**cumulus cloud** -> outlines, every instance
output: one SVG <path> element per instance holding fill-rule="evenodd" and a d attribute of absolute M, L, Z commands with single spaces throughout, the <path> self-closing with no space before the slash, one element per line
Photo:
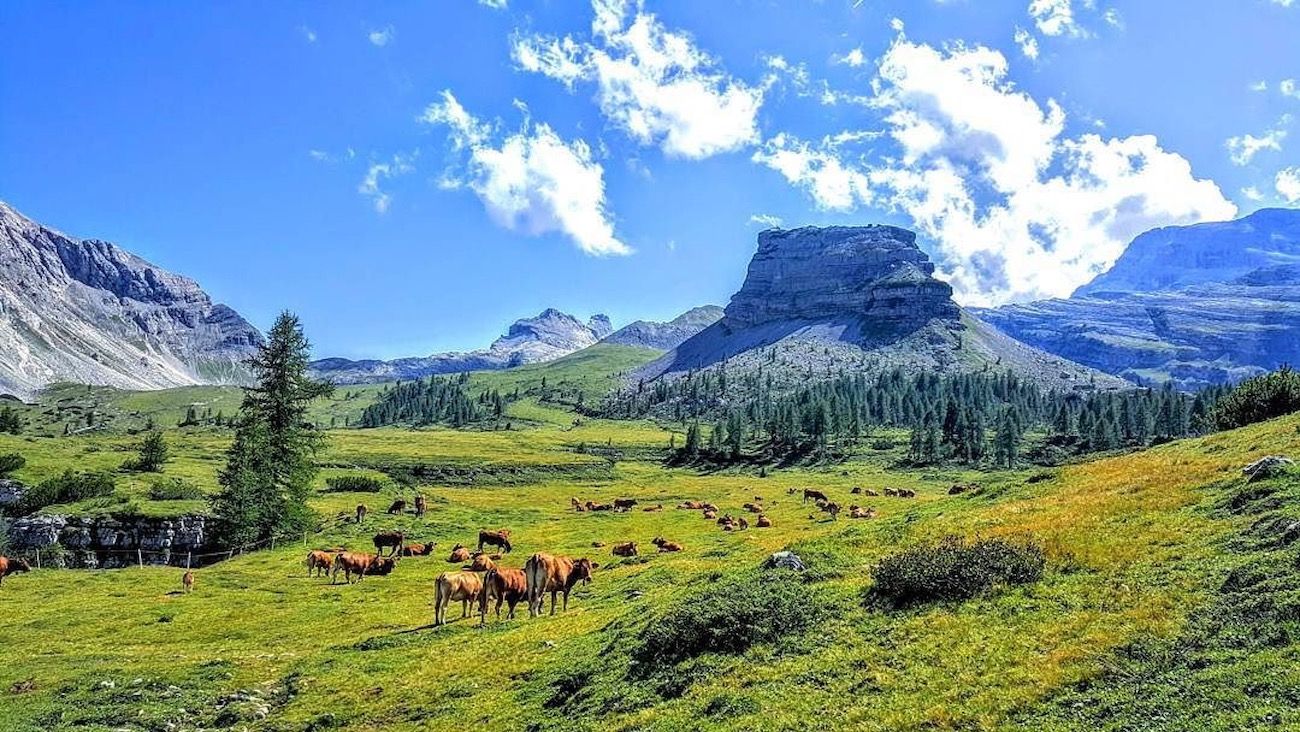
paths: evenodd
<path fill-rule="evenodd" d="M 1289 204 L 1300 204 L 1300 167 L 1290 167 L 1280 170 L 1275 176 L 1275 188 L 1279 195 Z"/>
<path fill-rule="evenodd" d="M 832 57 L 832 63 L 847 65 L 851 67 L 859 67 L 865 65 L 867 61 L 865 54 L 859 46 L 842 55 L 837 55 Z"/>
<path fill-rule="evenodd" d="M 413 155 L 396 154 L 389 162 L 372 163 L 368 168 L 365 176 L 358 187 L 358 192 L 371 199 L 373 205 L 377 213 L 382 214 L 388 212 L 391 202 L 391 195 L 380 189 L 380 184 L 384 180 L 406 174 L 414 170 L 412 165 Z"/>
<path fill-rule="evenodd" d="M 1258 202 L 1264 200 L 1264 194 L 1255 186 L 1248 186 L 1241 189 L 1241 192 L 1244 197 L 1251 201 Z"/>
<path fill-rule="evenodd" d="M 597 101 L 605 117 L 642 145 L 658 145 L 668 156 L 698 159 L 746 147 L 759 139 L 756 121 L 764 91 L 724 74 L 715 60 L 699 48 L 687 34 L 667 29 L 653 14 L 645 12 L 640 3 L 623 0 L 593 0 L 594 15 L 590 41 L 529 35 L 515 38 L 511 53 L 521 69 L 549 76 L 572 88 L 578 82 L 594 82 Z"/>
<path fill-rule="evenodd" d="M 557 232 L 565 235 L 585 253 L 593 255 L 629 254 L 632 250 L 616 237 L 606 204 L 603 167 L 595 161 L 589 145 L 581 139 L 566 141 L 546 124 L 525 122 L 519 131 L 500 136 L 493 126 L 469 114 L 450 91 L 444 91 L 440 100 L 428 106 L 420 118 L 427 123 L 446 126 L 454 149 L 465 154 L 465 171 L 444 176 L 440 188 L 467 187 L 476 194 L 493 220 L 507 229 L 533 235 Z"/>
<path fill-rule="evenodd" d="M 394 28 L 390 25 L 383 28 L 370 31 L 367 36 L 370 43 L 378 47 L 384 47 L 391 41 L 395 33 Z"/>
<path fill-rule="evenodd" d="M 1023 55 L 1031 60 L 1037 60 L 1039 56 L 1039 47 L 1038 40 L 1028 31 L 1022 28 L 1016 28 L 1014 34 L 1014 41 L 1019 47 Z"/>
<path fill-rule="evenodd" d="M 1267 131 L 1258 137 L 1251 134 L 1240 135 L 1229 138 L 1225 141 L 1225 145 L 1228 150 L 1231 161 L 1238 166 L 1243 166 L 1249 164 L 1257 154 L 1265 150 L 1280 151 L 1282 141 L 1287 137 L 1287 131 L 1279 127 Z M 1280 124 L 1286 124 L 1289 120 L 1285 116 Z"/>
<path fill-rule="evenodd" d="M 1072 0 L 1031 0 L 1028 10 L 1029 14 L 1034 21 L 1038 31 L 1048 36 L 1086 36 L 1086 31 L 1078 24 L 1075 14 Z"/>
<path fill-rule="evenodd" d="M 943 51 L 898 37 L 880 60 L 872 104 L 884 120 L 887 138 L 860 154 L 828 137 L 815 145 L 778 134 L 754 157 L 808 192 L 820 207 L 846 210 L 868 203 L 900 211 L 932 242 L 942 271 L 965 304 L 992 304 L 1066 295 L 1111 265 L 1134 235 L 1157 226 L 1230 218 L 1237 210 L 1212 181 L 1196 179 L 1186 158 L 1163 149 L 1153 135 L 1109 139 L 1095 133 L 1067 136 L 1065 111 L 1051 98 L 1041 103 L 1009 82 L 1007 59 L 997 50 L 957 45 Z M 879 150 L 883 142 L 893 143 L 888 151 Z"/>

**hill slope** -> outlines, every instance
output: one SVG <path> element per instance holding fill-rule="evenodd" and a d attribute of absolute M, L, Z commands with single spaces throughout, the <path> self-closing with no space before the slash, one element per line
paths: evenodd
<path fill-rule="evenodd" d="M 75 239 L 36 223 L 0 201 L 0 391 L 30 399 L 42 386 L 60 380 L 137 389 L 151 389 L 202 383 L 238 383 L 246 376 L 242 364 L 261 340 L 260 332 L 229 307 L 214 302 L 193 280 L 165 271 L 105 241 Z"/>

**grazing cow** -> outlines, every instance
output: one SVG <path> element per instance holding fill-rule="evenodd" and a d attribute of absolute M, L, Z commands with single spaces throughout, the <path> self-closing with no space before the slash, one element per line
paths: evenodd
<path fill-rule="evenodd" d="M 495 610 L 498 621 L 500 620 L 502 602 L 506 603 L 508 607 L 507 619 L 514 619 L 516 605 L 527 598 L 527 577 L 523 569 L 492 569 L 483 576 L 483 589 L 480 595 L 480 625 L 485 624 L 488 602 L 492 599 L 496 600 Z"/>
<path fill-rule="evenodd" d="M 422 517 L 426 513 L 427 507 L 426 499 L 422 494 L 415 497 L 414 504 L 415 515 L 418 517 Z"/>
<path fill-rule="evenodd" d="M 624 512 L 628 511 L 638 503 L 636 499 L 616 498 L 613 503 L 614 509 L 615 511 Z"/>
<path fill-rule="evenodd" d="M 182 575 L 182 581 L 183 591 L 187 594 L 193 591 L 195 582 L 195 575 L 193 571 L 187 571 Z"/>
<path fill-rule="evenodd" d="M 478 540 L 478 549 L 481 553 L 485 544 L 487 545 L 499 547 L 507 554 L 512 550 L 512 546 L 509 540 L 510 532 L 508 529 L 501 529 L 496 531 L 486 530 L 480 530 Z"/>
<path fill-rule="evenodd" d="M 635 542 L 616 543 L 612 548 L 612 552 L 613 556 L 630 557 L 638 556 L 638 550 Z"/>
<path fill-rule="evenodd" d="M 359 524 L 363 523 L 368 512 L 367 506 L 363 504 L 358 504 L 355 509 L 356 523 Z"/>
<path fill-rule="evenodd" d="M 461 571 L 440 573 L 435 582 L 435 627 L 446 624 L 446 607 L 453 601 L 462 601 L 462 618 L 469 617 L 469 604 L 480 597 L 483 590 L 483 579 L 475 572 Z"/>
<path fill-rule="evenodd" d="M 386 512 L 389 514 L 396 515 L 404 513 L 408 503 L 403 499 L 395 499 Z"/>
<path fill-rule="evenodd" d="M 742 516 L 738 520 L 738 526 L 739 530 L 747 530 L 749 527 L 749 523 L 746 518 Z"/>
<path fill-rule="evenodd" d="M 863 494 L 870 497 L 878 497 L 879 493 L 875 490 L 871 489 L 866 489 Z"/>
<path fill-rule="evenodd" d="M 470 564 L 463 568 L 472 572 L 486 572 L 496 568 L 494 561 L 486 554 L 482 553 L 478 553 L 474 555 Z"/>
<path fill-rule="evenodd" d="M 651 542 L 658 547 L 658 551 L 662 553 L 683 551 L 684 547 L 680 544 L 675 542 L 669 541 L 661 537 L 657 537 Z"/>
<path fill-rule="evenodd" d="M 803 495 L 802 502 L 806 502 L 810 498 L 816 501 L 829 501 L 828 497 L 822 492 L 817 490 L 805 488 L 803 491 Z"/>
<path fill-rule="evenodd" d="M 395 563 L 393 558 L 357 552 L 341 552 L 334 557 L 331 575 L 331 584 L 336 584 L 337 575 L 341 570 L 345 575 L 345 582 L 352 584 L 352 575 L 356 574 L 358 583 L 365 575 L 387 575 L 393 570 Z"/>
<path fill-rule="evenodd" d="M 307 556 L 305 563 L 309 577 L 318 577 L 322 575 L 329 575 L 333 565 L 335 553 L 322 550 L 311 550 Z"/>
<path fill-rule="evenodd" d="M 644 507 L 642 512 L 661 512 L 664 508 L 662 504 L 655 504 L 657 505 Z"/>
<path fill-rule="evenodd" d="M 447 561 L 453 563 L 462 563 L 470 560 L 470 553 L 468 549 L 461 544 L 457 543 L 454 547 Z"/>
<path fill-rule="evenodd" d="M 4 577 L 21 572 L 28 572 L 32 569 L 25 560 L 16 558 L 11 559 L 0 555 L 0 584 L 2 584 Z"/>
<path fill-rule="evenodd" d="M 902 488 L 898 490 L 897 495 L 904 498 L 913 498 L 917 496 L 915 490 Z"/>
<path fill-rule="evenodd" d="M 431 555 L 436 545 L 433 541 L 426 543 L 414 543 L 405 545 L 401 551 L 401 556 L 407 557 L 422 556 L 426 556 Z"/>
<path fill-rule="evenodd" d="M 612 511 L 614 508 L 612 504 L 598 504 L 588 500 L 585 505 L 588 511 Z"/>
<path fill-rule="evenodd" d="M 756 526 L 759 528 L 769 528 L 773 525 L 772 521 L 768 517 L 764 515 L 760 515 L 757 519 Z"/>
<path fill-rule="evenodd" d="M 382 531 L 375 535 L 373 539 L 373 543 L 380 556 L 384 555 L 384 548 L 391 549 L 390 556 L 397 556 L 406 540 L 403 531 L 389 531 Z"/>
<path fill-rule="evenodd" d="M 828 502 L 820 509 L 831 516 L 832 520 L 836 520 L 841 509 L 837 503 L 832 502 Z"/>
<path fill-rule="evenodd" d="M 575 559 L 536 552 L 525 564 L 525 570 L 530 617 L 541 615 L 545 592 L 551 593 L 551 603 L 550 614 L 554 616 L 557 592 L 563 594 L 563 609 L 567 611 L 567 602 L 571 589 L 580 581 L 586 584 L 591 581 L 592 571 L 600 566 L 586 558 Z"/>

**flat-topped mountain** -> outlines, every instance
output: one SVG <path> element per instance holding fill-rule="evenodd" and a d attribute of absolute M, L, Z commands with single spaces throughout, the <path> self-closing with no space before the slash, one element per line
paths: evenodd
<path fill-rule="evenodd" d="M 205 383 L 240 383 L 247 375 L 242 363 L 263 339 L 259 331 L 231 308 L 214 302 L 192 279 L 163 270 L 109 242 L 71 237 L 39 224 L 0 201 L 0 391 L 28 399 L 50 382 L 67 381 L 142 390 Z"/>
<path fill-rule="evenodd" d="M 1156 229 L 1138 236 L 1110 270 L 1079 289 L 1070 297 L 977 311 L 979 316 L 1019 339 L 1056 354 L 1142 384 L 1169 381 L 1188 389 L 1235 381 L 1300 360 L 1300 210 L 1265 209 L 1235 221 Z"/>
<path fill-rule="evenodd" d="M 810 228 L 762 231 L 744 283 L 726 308 L 724 317 L 635 374 L 633 378 L 648 380 L 726 363 L 729 370 L 742 372 L 762 369 L 773 378 L 793 383 L 837 375 L 841 370 L 870 371 L 899 367 L 912 371 L 965 372 L 994 368 L 1009 369 L 1054 388 L 1081 389 L 1117 386 L 1119 380 L 1022 344 L 965 313 L 954 303 L 950 286 L 934 277 L 934 265 L 916 243 L 914 233 L 897 227 L 878 226 Z"/>
<path fill-rule="evenodd" d="M 616 331 L 605 338 L 603 342 L 634 346 L 659 350 L 670 350 L 723 317 L 723 308 L 713 305 L 706 305 L 690 309 L 668 322 L 661 322 L 638 320 Z"/>
<path fill-rule="evenodd" d="M 506 332 L 487 348 L 466 352 L 453 352 L 388 360 L 353 360 L 334 358 L 313 361 L 311 369 L 316 378 L 326 378 L 341 384 L 370 383 L 421 378 L 429 375 L 481 370 L 498 370 L 526 364 L 550 361 L 590 346 L 611 334 L 613 329 L 609 319 L 603 314 L 594 315 L 586 322 L 555 309 L 548 308 L 536 316 L 515 321 Z"/>

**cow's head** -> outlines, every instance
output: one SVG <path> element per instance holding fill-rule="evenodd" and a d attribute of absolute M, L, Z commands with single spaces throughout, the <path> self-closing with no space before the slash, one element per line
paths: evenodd
<path fill-rule="evenodd" d="M 650 542 L 656 546 L 661 546 L 666 543 L 665 539 L 661 537 L 656 537 Z"/>
<path fill-rule="evenodd" d="M 573 579 L 575 582 L 579 580 L 585 585 L 590 583 L 594 569 L 598 568 L 598 564 L 592 562 L 586 558 L 580 558 L 575 561 L 573 568 Z"/>
<path fill-rule="evenodd" d="M 12 559 L 10 565 L 9 572 L 28 572 L 32 569 L 30 565 L 25 559 Z"/>

